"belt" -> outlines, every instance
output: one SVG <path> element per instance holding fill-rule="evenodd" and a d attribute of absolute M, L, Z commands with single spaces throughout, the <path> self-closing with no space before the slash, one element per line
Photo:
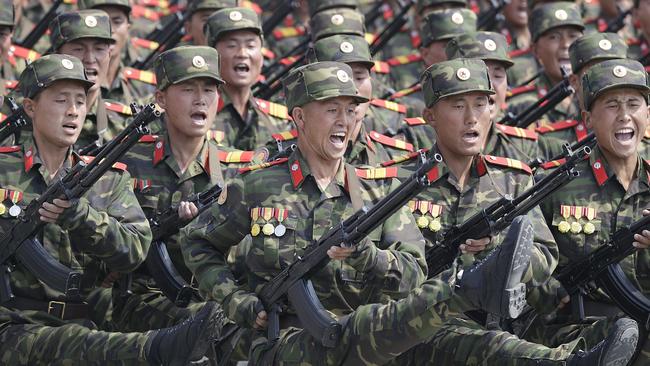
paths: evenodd
<path fill-rule="evenodd" d="M 88 303 L 79 303 L 56 301 L 44 301 L 18 297 L 13 298 L 13 299 L 2 304 L 3 306 L 19 310 L 24 310 L 41 311 L 58 318 L 62 320 L 83 319 L 88 319 L 90 312 Z"/>

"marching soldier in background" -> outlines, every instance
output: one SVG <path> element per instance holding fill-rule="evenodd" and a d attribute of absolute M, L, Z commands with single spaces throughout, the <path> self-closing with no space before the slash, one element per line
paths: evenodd
<path fill-rule="evenodd" d="M 513 51 L 526 52 L 526 50 L 530 50 L 531 42 L 531 35 L 528 27 L 529 19 L 527 0 L 512 0 L 504 6 L 503 11 L 504 21 L 500 28 L 496 30 L 505 36 L 508 42 L 509 47 L 508 51 Z"/>
<path fill-rule="evenodd" d="M 48 253 L 63 264 L 82 272 L 81 302 L 70 301 L 64 294 L 45 286 L 22 264 L 16 264 L 10 275 L 10 285 L 16 297 L 0 305 L 0 352 L 4 364 L 23 365 L 64 363 L 79 364 L 156 364 L 183 363 L 203 357 L 209 341 L 224 321 L 223 315 L 214 304 L 207 304 L 195 318 L 171 328 L 142 333 L 112 333 L 98 330 L 94 322 L 94 309 L 83 301 L 88 293 L 97 288 L 102 280 L 100 268 L 105 266 L 115 271 L 130 272 L 144 261 L 151 238 L 151 231 L 132 191 L 129 175 L 119 163 L 108 172 L 79 200 L 54 199 L 53 203 L 44 203 L 39 212 L 41 221 L 47 223 L 41 234 L 41 242 Z M 24 109 L 33 122 L 33 137 L 22 145 L 5 148 L 0 152 L 0 188 L 4 192 L 0 210 L 0 234 L 7 233 L 27 204 L 45 191 L 48 185 L 63 177 L 79 158 L 71 149 L 81 132 L 87 106 L 86 95 L 95 84 L 85 77 L 83 64 L 74 57 L 63 55 L 48 55 L 32 63 L 21 75 L 20 88 L 24 98 Z"/>
<path fill-rule="evenodd" d="M 635 0 L 632 12 L 632 18 L 634 23 L 639 25 L 638 32 L 639 33 L 637 37 L 628 38 L 627 41 L 630 47 L 629 52 L 629 57 L 640 61 L 646 66 L 650 65 L 650 60 L 643 62 L 642 58 L 650 53 L 648 39 L 650 39 L 650 1 L 646 0 Z"/>
<path fill-rule="evenodd" d="M 13 0 L 0 0 L 0 95 L 5 95 L 16 86 L 17 79 L 28 63 L 36 59 L 41 56 L 37 52 L 21 47 L 12 44 L 12 39 L 14 35 L 16 13 L 13 4 Z"/>
<path fill-rule="evenodd" d="M 206 45 L 213 46 L 209 44 L 204 32 L 205 25 L 210 15 L 219 10 L 227 8 L 233 8 L 238 6 L 238 0 L 196 0 L 194 1 L 188 1 L 187 8 L 188 6 L 188 14 L 184 26 L 186 36 L 179 45 Z"/>

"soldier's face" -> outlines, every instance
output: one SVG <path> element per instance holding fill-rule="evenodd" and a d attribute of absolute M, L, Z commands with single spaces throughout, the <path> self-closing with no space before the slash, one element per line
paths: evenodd
<path fill-rule="evenodd" d="M 46 89 L 42 91 L 33 99 L 25 98 L 24 103 L 24 109 L 33 122 L 34 134 L 37 143 L 47 143 L 62 148 L 67 148 L 75 143 L 81 131 L 86 115 L 86 92 L 82 85 L 78 82 L 66 80 L 61 80 L 53 83 Z"/>
<path fill-rule="evenodd" d="M 528 23 L 528 7 L 527 0 L 511 0 L 503 9 L 503 14 L 507 23 L 512 25 L 516 27 L 526 27 Z"/>
<path fill-rule="evenodd" d="M 222 78 L 226 81 L 226 88 L 250 88 L 257 80 L 261 72 L 263 57 L 261 50 L 261 40 L 259 36 L 253 32 L 245 30 L 230 32 L 223 36 L 216 44 L 216 48 L 220 56 L 220 70 Z"/>
<path fill-rule="evenodd" d="M 205 23 L 209 17 L 215 10 L 213 9 L 197 10 L 185 24 L 185 28 L 192 38 L 192 43 L 195 45 L 207 45 L 204 32 L 203 33 Z"/>
<path fill-rule="evenodd" d="M 570 59 L 568 50 L 570 45 L 583 34 L 578 28 L 568 26 L 554 28 L 544 33 L 533 45 L 533 50 L 536 57 L 544 69 L 547 75 L 555 82 L 561 80 L 562 76 L 560 69 L 561 66 L 565 67 L 567 71 L 571 71 Z"/>
<path fill-rule="evenodd" d="M 448 40 L 444 40 L 442 41 L 435 41 L 425 47 L 420 47 L 420 53 L 425 64 L 427 68 L 428 67 L 436 63 L 442 62 L 447 60 L 447 58 L 445 50 Z"/>
<path fill-rule="evenodd" d="M 123 8 L 115 6 L 103 6 L 99 8 L 106 12 L 109 16 L 111 24 L 112 37 L 116 42 L 114 48 L 113 57 L 121 57 L 121 51 L 124 47 L 128 39 L 130 25 L 128 17 Z"/>
<path fill-rule="evenodd" d="M 0 26 L 0 60 L 2 60 L 6 57 L 12 42 L 11 43 L 11 38 L 13 34 L 13 33 L 10 27 L 2 26 Z"/>
<path fill-rule="evenodd" d="M 632 13 L 633 15 L 633 20 L 638 23 L 643 34 L 647 40 L 650 35 L 650 0 L 640 0 L 638 8 L 635 8 Z"/>
<path fill-rule="evenodd" d="M 443 98 L 430 108 L 425 108 L 423 117 L 436 131 L 438 138 L 437 142 L 444 156 L 467 157 L 480 153 L 485 143 L 491 123 L 490 116 L 490 106 L 487 94 L 478 92 L 472 92 Z"/>
<path fill-rule="evenodd" d="M 310 102 L 302 107 L 294 108 L 293 117 L 299 132 L 298 145 L 301 151 L 323 161 L 328 161 L 340 159 L 344 156 L 347 147 L 356 121 L 355 111 L 358 104 L 350 97 L 337 97 L 321 101 Z"/>
<path fill-rule="evenodd" d="M 171 135 L 180 135 L 188 137 L 200 137 L 204 136 L 211 126 L 216 115 L 219 98 L 216 81 L 206 78 L 194 78 L 177 84 L 171 85 L 163 91 L 156 91 L 156 98 L 157 102 L 165 111 L 167 124 Z"/>
<path fill-rule="evenodd" d="M 96 84 L 93 88 L 97 88 L 106 81 L 109 66 L 111 45 L 106 41 L 100 39 L 90 38 L 82 38 L 64 44 L 59 48 L 59 53 L 74 56 L 81 60 L 89 80 Z"/>
<path fill-rule="evenodd" d="M 639 91 L 629 88 L 622 88 L 608 91 L 599 97 L 593 104 L 590 112 L 583 112 L 583 117 L 588 127 L 594 131 L 598 144 L 604 151 L 608 159 L 612 158 L 623 159 L 636 156 L 638 146 L 641 141 L 648 126 L 650 116 L 648 106 L 644 98 Z"/>
<path fill-rule="evenodd" d="M 499 62 L 487 60 L 486 63 L 492 85 L 496 92 L 496 94 L 489 97 L 494 103 L 494 108 L 492 108 L 491 118 L 494 119 L 505 104 L 506 103 L 507 89 L 507 81 L 506 70 L 503 64 Z"/>
<path fill-rule="evenodd" d="M 357 63 L 349 63 L 350 66 L 353 72 L 353 79 L 356 86 L 361 96 L 371 99 L 372 95 L 372 80 L 370 74 L 370 72 L 367 67 Z M 356 112 L 356 118 L 358 122 L 361 122 L 364 118 L 366 114 L 369 107 L 369 102 L 358 105 Z M 353 136 L 353 138 L 357 136 Z M 359 127 L 360 130 L 360 124 Z"/>

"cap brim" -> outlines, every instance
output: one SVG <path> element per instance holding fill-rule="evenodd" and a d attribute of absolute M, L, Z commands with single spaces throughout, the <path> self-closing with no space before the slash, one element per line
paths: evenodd
<path fill-rule="evenodd" d="M 369 99 L 364 97 L 357 94 L 347 93 L 342 93 L 338 92 L 338 89 L 330 89 L 332 90 L 327 90 L 319 92 L 318 95 L 312 95 L 312 99 L 316 101 L 321 101 L 338 97 L 352 97 L 356 102 L 361 103 L 365 103 L 369 101 Z"/>
<path fill-rule="evenodd" d="M 551 27 L 538 34 L 532 42 L 536 42 L 541 36 L 550 31 L 557 28 L 562 27 L 574 27 L 579 28 L 583 33 L 586 28 L 585 28 L 584 24 L 576 23 L 566 23 L 562 24 L 558 24 Z"/>
<path fill-rule="evenodd" d="M 514 64 L 514 62 L 512 60 L 503 58 L 492 58 L 486 57 L 488 58 L 480 58 L 485 61 L 490 61 L 499 62 L 505 64 L 505 68 L 507 69 L 513 66 Z"/>
<path fill-rule="evenodd" d="M 591 102 L 589 106 L 588 105 L 588 110 L 590 110 L 594 103 L 600 96 L 606 92 L 614 89 L 627 88 L 635 89 L 641 92 L 646 95 L 650 95 L 650 86 L 642 86 L 637 84 L 623 83 L 618 84 L 613 84 L 608 86 L 601 89 L 591 98 Z"/>
<path fill-rule="evenodd" d="M 70 77 L 63 77 L 58 79 L 52 80 L 41 88 L 40 88 L 38 92 L 39 92 L 49 87 L 54 83 L 60 81 L 71 81 L 80 82 L 83 86 L 87 93 L 89 89 L 95 85 L 95 83 L 85 79 Z M 29 97 L 31 98 L 38 93 L 36 93 Z"/>
<path fill-rule="evenodd" d="M 484 93 L 489 95 L 493 95 L 497 93 L 493 90 L 477 89 L 465 89 L 440 96 L 436 102 L 440 101 L 441 99 L 462 94 L 474 92 L 479 92 Z M 433 103 L 429 105 L 427 105 L 427 108 L 430 108 L 433 104 Z"/>
<path fill-rule="evenodd" d="M 214 80 L 219 84 L 225 84 L 225 82 L 223 79 L 213 76 L 215 75 L 210 73 L 204 72 L 200 72 L 198 73 L 194 73 L 190 75 L 185 76 L 171 83 L 170 84 L 170 85 L 174 85 L 191 79 L 204 77 L 202 78 L 208 78 Z"/>

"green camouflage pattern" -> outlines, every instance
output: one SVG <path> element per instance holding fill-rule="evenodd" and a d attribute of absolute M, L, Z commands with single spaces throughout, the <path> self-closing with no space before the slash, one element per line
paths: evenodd
<path fill-rule="evenodd" d="M 519 136 L 515 136 L 503 132 L 507 127 L 494 122 L 482 153 L 496 156 L 507 157 L 527 163 L 535 159 L 540 156 L 538 141 L 524 136 L 523 130 Z"/>
<path fill-rule="evenodd" d="M 60 80 L 74 80 L 82 84 L 86 91 L 95 84 L 87 79 L 83 65 L 79 59 L 73 56 L 54 54 L 50 54 L 42 57 L 28 65 L 21 75 L 19 81 L 20 92 L 24 98 L 32 98 L 41 91 L 47 88 L 54 82 Z"/>
<path fill-rule="evenodd" d="M 502 34 L 491 32 L 476 32 L 459 35 L 453 38 L 448 42 L 445 50 L 448 59 L 467 58 L 477 58 L 486 61 L 488 60 L 501 62 L 507 68 L 511 67 L 514 63 L 507 54 L 508 50 L 508 44 L 506 38 Z"/>
<path fill-rule="evenodd" d="M 642 64 L 635 60 L 625 59 L 615 59 L 601 62 L 589 68 L 582 78 L 582 94 L 586 109 L 590 110 L 595 100 L 606 91 L 618 88 L 629 88 L 638 89 L 642 94 L 646 95 L 646 100 L 648 100 L 647 95 L 650 94 L 650 86 L 647 73 Z"/>
<path fill-rule="evenodd" d="M 54 50 L 58 50 L 63 44 L 77 39 L 88 38 L 95 38 L 105 40 L 111 44 L 115 43 L 111 35 L 111 24 L 107 13 L 103 11 L 94 9 L 88 9 L 86 10 L 74 11 L 63 13 L 57 16 L 50 25 L 50 42 Z"/>
<path fill-rule="evenodd" d="M 289 75 L 282 80 L 287 107 L 290 113 L 296 107 L 300 107 L 308 103 L 315 101 L 321 101 L 332 98 L 344 96 L 353 97 L 356 102 L 361 103 L 369 102 L 367 98 L 360 96 L 354 83 L 352 70 L 349 65 L 343 63 L 330 61 L 323 61 L 302 66 L 291 71 Z"/>
<path fill-rule="evenodd" d="M 487 67 L 483 61 L 478 59 L 456 59 L 433 64 L 427 69 L 422 76 L 422 83 L 425 105 L 429 108 L 442 98 L 455 95 L 471 92 L 484 92 L 491 95 L 495 93 L 492 88 L 488 73 Z"/>
<path fill-rule="evenodd" d="M 215 48 L 204 46 L 181 46 L 169 50 L 162 53 L 154 62 L 154 69 L 156 74 L 157 86 L 157 90 L 164 90 L 171 85 L 177 84 L 195 78 L 208 78 L 214 80 L 218 85 L 224 83 L 219 71 L 219 55 Z"/>
<path fill-rule="evenodd" d="M 366 65 L 369 69 L 373 67 L 374 63 L 370 51 L 368 43 L 363 36 L 342 34 L 322 38 L 315 42 L 310 53 L 310 58 L 309 62 L 326 61 L 334 61 L 344 63 L 350 63 L 354 62 Z"/>
<path fill-rule="evenodd" d="M 188 8 L 190 16 L 196 12 L 202 10 L 213 10 L 215 11 L 227 8 L 234 8 L 238 6 L 238 0 L 193 0 L 195 1 L 190 0 L 188 3 Z"/>
<path fill-rule="evenodd" d="M 419 32 L 421 40 L 421 47 L 425 47 L 436 41 L 448 40 L 458 35 L 477 31 L 476 26 L 477 18 L 475 13 L 468 9 L 460 8 L 458 9 L 450 9 L 434 11 L 427 14 L 423 20 Z"/>
<path fill-rule="evenodd" d="M 334 180 L 322 191 L 316 184 L 300 151 L 296 150 L 286 162 L 245 174 L 232 180 L 228 188 L 228 197 L 224 204 L 214 206 L 183 229 L 181 233 L 182 250 L 185 261 L 197 280 L 202 293 L 221 302 L 228 317 L 241 326 L 251 327 L 261 304 L 255 293 L 285 265 L 292 262 L 310 245 L 328 230 L 356 211 L 350 201 L 356 201 L 369 207 L 397 185 L 393 179 L 371 180 L 360 180 L 350 165 L 340 164 Z M 425 279 L 424 242 L 407 208 L 403 207 L 364 239 L 359 245 L 361 255 L 341 261 L 331 261 L 311 277 L 314 288 L 324 308 L 338 316 L 350 313 L 359 306 L 369 303 L 384 302 L 391 298 L 403 298 Z M 227 252 L 251 232 L 251 246 L 246 255 L 246 280 L 237 281 L 227 262 Z M 277 226 L 281 223 L 287 230 L 282 236 L 269 235 L 253 230 L 259 226 Z M 266 214 L 256 217 L 257 208 L 268 210 L 274 208 L 287 210 L 287 218 L 279 220 Z M 347 193 L 345 180 L 359 187 Z M 349 199 L 348 194 L 357 197 Z"/>
<path fill-rule="evenodd" d="M 121 7 L 126 9 L 128 15 L 131 11 L 131 5 L 129 0 L 78 0 L 77 6 L 79 10 L 92 9 L 104 6 L 116 6 Z"/>
<path fill-rule="evenodd" d="M 107 99 L 118 100 L 125 104 L 129 104 L 133 102 L 140 104 L 147 104 L 153 101 L 154 94 L 157 86 L 153 83 L 146 82 L 132 78 L 127 78 L 125 75 L 126 70 L 125 69 L 124 62 L 122 62 L 115 74 L 117 75 L 110 86 L 107 91 L 104 91 L 104 95 Z"/>
<path fill-rule="evenodd" d="M 522 54 L 515 55 L 510 59 L 514 62 L 513 66 L 507 69 L 507 73 L 508 85 L 512 88 L 528 84 L 533 77 L 542 69 L 530 48 L 527 51 Z"/>
<path fill-rule="evenodd" d="M 240 7 L 233 7 L 231 8 L 221 9 L 210 15 L 205 24 L 204 31 L 209 46 L 215 46 L 219 39 L 227 32 L 238 30 L 249 30 L 261 36 L 262 38 L 262 24 L 257 14 L 252 9 Z"/>
<path fill-rule="evenodd" d="M 467 0 L 417 0 L 415 5 L 416 13 L 420 13 L 424 10 L 428 8 L 433 6 L 446 5 L 452 5 L 460 7 L 467 7 Z"/>
<path fill-rule="evenodd" d="M 307 3 L 310 15 L 312 17 L 317 13 L 326 10 L 334 8 L 345 8 L 356 9 L 359 5 L 359 0 L 308 0 Z"/>
<path fill-rule="evenodd" d="M 310 29 L 312 41 L 315 41 L 328 36 L 339 34 L 352 34 L 361 36 L 365 36 L 364 15 L 353 9 L 347 8 L 335 8 L 319 12 L 313 15 L 310 20 Z"/>
<path fill-rule="evenodd" d="M 2 0 L 0 3 L 0 26 L 8 26 L 13 28 L 15 24 L 14 19 L 15 18 L 13 0 Z"/>
<path fill-rule="evenodd" d="M 612 59 L 621 59 L 626 58 L 628 47 L 625 41 L 618 34 L 612 33 L 596 33 L 583 36 L 573 42 L 569 48 L 569 53 L 572 71 L 576 76 L 584 66 L 593 61 L 602 61 Z"/>
<path fill-rule="evenodd" d="M 584 31 L 584 24 L 577 4 L 565 1 L 558 1 L 540 4 L 533 9 L 529 19 L 529 28 L 533 42 L 536 42 L 542 34 L 553 28 L 564 26 L 574 26 Z"/>

